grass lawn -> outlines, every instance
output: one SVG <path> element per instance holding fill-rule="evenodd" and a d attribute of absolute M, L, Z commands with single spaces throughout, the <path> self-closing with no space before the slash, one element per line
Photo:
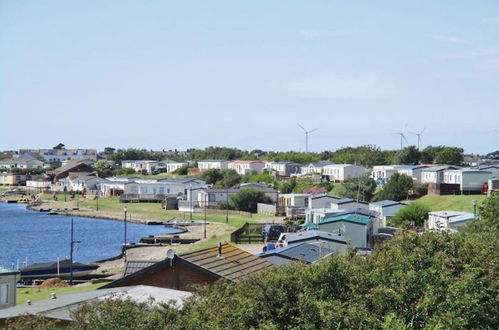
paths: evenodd
<path fill-rule="evenodd" d="M 1 186 L 0 187 L 0 193 L 7 191 L 10 189 L 9 187 Z"/>
<path fill-rule="evenodd" d="M 34 287 L 32 288 L 17 288 L 17 305 L 21 305 L 26 303 L 26 300 L 37 301 L 47 299 L 51 297 L 51 293 L 54 292 L 58 295 L 81 292 L 90 291 L 94 290 L 104 285 L 106 283 L 97 283 L 99 284 L 94 284 L 78 286 L 68 287 L 41 288 Z"/>
<path fill-rule="evenodd" d="M 447 195 L 443 196 L 437 195 L 427 195 L 414 201 L 414 202 L 428 207 L 431 211 L 448 210 L 460 211 L 473 212 L 473 200 L 478 200 L 479 203 L 487 197 L 484 195 Z"/>
<path fill-rule="evenodd" d="M 94 211 L 92 215 L 97 217 L 100 215 L 111 216 L 120 219 L 124 217 L 123 208 L 126 205 L 128 209 L 127 219 L 152 220 L 170 220 L 174 218 L 189 219 L 189 221 L 191 217 L 190 213 L 180 212 L 177 210 L 163 210 L 160 203 L 121 203 L 118 197 L 99 198 L 98 202 L 100 211 L 96 212 L 97 202 L 92 196 L 86 199 L 79 199 L 79 206 L 81 210 L 86 209 Z M 229 220 L 228 225 L 232 227 L 238 228 L 247 222 L 259 222 L 263 219 L 268 219 L 272 220 L 272 217 L 255 214 L 250 217 L 245 215 L 239 215 L 229 214 Z M 225 223 L 227 217 L 222 213 L 211 213 L 208 211 L 207 222 L 214 222 Z M 64 203 L 64 195 L 60 193 L 57 197 L 61 208 L 68 207 L 77 207 L 76 200 L 71 201 L 68 194 L 66 203 Z M 192 220 L 204 220 L 204 213 L 192 213 Z M 51 195 L 46 194 L 42 196 L 44 200 L 51 200 Z"/>

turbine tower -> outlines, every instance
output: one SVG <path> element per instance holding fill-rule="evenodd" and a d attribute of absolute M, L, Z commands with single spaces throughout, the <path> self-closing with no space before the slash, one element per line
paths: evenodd
<path fill-rule="evenodd" d="M 407 143 L 407 140 L 404 133 L 402 132 L 397 132 L 392 134 L 400 135 L 400 148 L 402 151 L 403 147 L 403 141 L 406 141 Z"/>
<path fill-rule="evenodd" d="M 424 132 L 426 128 L 423 128 L 421 131 L 417 132 L 409 132 L 417 136 L 418 146 L 418 151 L 420 148 L 421 140 L 421 136 L 423 132 Z"/>
<path fill-rule="evenodd" d="M 308 153 L 308 135 L 313 132 L 318 130 L 320 128 L 317 128 L 307 131 L 303 126 L 298 123 L 298 126 L 305 132 L 306 148 L 306 153 Z"/>

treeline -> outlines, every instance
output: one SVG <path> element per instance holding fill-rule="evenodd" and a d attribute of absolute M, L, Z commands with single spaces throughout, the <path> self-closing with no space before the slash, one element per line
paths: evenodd
<path fill-rule="evenodd" d="M 485 329 L 495 329 L 499 323 L 499 254 L 497 244 L 499 233 L 499 194 L 484 199 L 479 206 L 480 219 L 456 234 L 436 233 L 419 234 L 411 231 L 402 231 L 393 239 L 378 245 L 370 256 L 359 256 L 352 252 L 344 256 L 332 256 L 312 265 L 305 265 L 298 262 L 288 266 L 280 266 L 237 283 L 221 281 L 210 287 L 199 287 L 196 293 L 185 302 L 182 309 L 176 309 L 166 305 L 157 306 L 147 303 L 113 300 L 91 303 L 72 313 L 77 322 L 71 326 L 76 329 L 240 329 Z M 23 319 L 10 329 L 22 329 L 37 325 L 48 329 L 56 326 L 39 319 Z"/>
<path fill-rule="evenodd" d="M 463 148 L 440 146 L 429 146 L 420 151 L 414 146 L 409 146 L 401 150 L 382 150 L 376 145 L 366 145 L 355 147 L 347 147 L 332 151 L 324 151 L 320 153 L 310 153 L 289 151 L 285 152 L 267 152 L 260 150 L 245 151 L 236 148 L 220 147 L 209 147 L 203 150 L 195 149 L 189 149 L 186 154 L 174 154 L 158 151 L 150 151 L 143 149 L 122 149 L 106 148 L 107 159 L 120 163 L 124 160 L 162 160 L 169 159 L 197 161 L 207 159 L 214 159 L 233 160 L 237 159 L 248 160 L 289 161 L 303 164 L 324 161 L 331 161 L 335 163 L 345 163 L 363 165 L 369 167 L 376 165 L 403 164 L 429 164 L 433 163 L 459 165 L 463 164 Z"/>

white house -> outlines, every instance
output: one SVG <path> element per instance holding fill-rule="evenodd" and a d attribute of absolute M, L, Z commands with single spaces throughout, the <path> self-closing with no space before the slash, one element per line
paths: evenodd
<path fill-rule="evenodd" d="M 444 170 L 443 175 L 443 183 L 448 184 L 452 184 L 459 185 L 459 189 L 461 192 L 472 193 L 480 193 L 483 187 L 487 182 L 493 175 L 491 171 L 480 170 L 472 169 L 461 169 L 459 170 Z"/>
<path fill-rule="evenodd" d="M 253 172 L 261 173 L 265 167 L 265 163 L 262 161 L 235 160 L 228 163 L 228 169 L 232 169 L 236 171 L 238 174 L 242 175 L 249 174 Z"/>
<path fill-rule="evenodd" d="M 98 185 L 109 181 L 104 178 L 100 178 L 94 173 L 76 172 L 78 173 L 71 173 L 66 177 L 60 180 L 59 180 L 58 184 L 63 186 L 62 187 L 67 187 L 67 191 L 81 192 L 84 190 L 96 190 Z"/>
<path fill-rule="evenodd" d="M 321 231 L 317 230 L 309 230 L 305 231 L 291 233 L 281 233 L 281 234 L 277 242 L 277 247 L 285 247 L 289 246 L 293 244 L 304 243 L 314 244 L 320 248 L 321 247 L 327 248 L 340 254 L 344 254 L 348 249 L 347 243 L 345 237 L 334 233 Z"/>
<path fill-rule="evenodd" d="M 378 184 L 382 184 L 387 182 L 390 177 L 395 173 L 403 174 L 412 177 L 415 183 L 422 183 L 421 172 L 428 166 L 416 165 L 381 165 L 379 166 L 373 166 L 372 173 L 371 171 L 371 176 Z"/>
<path fill-rule="evenodd" d="M 369 209 L 377 212 L 380 214 L 381 224 L 380 222 L 381 227 L 386 227 L 387 221 L 393 217 L 398 211 L 406 207 L 407 205 L 400 202 L 388 200 L 384 200 L 377 202 L 373 202 L 369 204 Z"/>
<path fill-rule="evenodd" d="M 300 174 L 301 168 L 302 165 L 300 164 L 287 161 L 282 161 L 280 162 L 267 162 L 265 165 L 265 170 L 275 174 L 276 176 L 281 177 L 288 177 L 292 175 L 293 174 Z"/>
<path fill-rule="evenodd" d="M 365 209 L 369 209 L 369 207 L 368 203 L 361 201 L 349 198 L 344 198 L 336 200 L 330 202 L 330 208 L 334 210 L 345 209 L 354 209 L 358 208 Z"/>
<path fill-rule="evenodd" d="M 310 163 L 301 167 L 301 173 L 302 175 L 313 174 L 323 174 L 323 170 L 325 166 L 331 165 L 335 164 L 329 161 L 319 161 L 321 162 L 314 163 Z"/>
<path fill-rule="evenodd" d="M 421 172 L 421 182 L 424 183 L 430 184 L 431 183 L 435 184 L 439 184 L 444 182 L 444 171 L 447 170 L 455 169 L 459 169 L 459 167 L 455 166 L 445 165 L 441 165 L 443 166 L 436 166 L 424 168 Z"/>
<path fill-rule="evenodd" d="M 225 160 L 201 160 L 203 161 L 198 161 L 198 167 L 200 171 L 204 171 L 210 169 L 228 169 L 228 167 L 229 161 Z"/>
<path fill-rule="evenodd" d="M 309 195 L 308 209 L 309 208 L 329 208 L 332 202 L 342 199 L 342 198 L 326 194 L 317 194 L 315 195 Z"/>
<path fill-rule="evenodd" d="M 221 202 L 230 202 L 231 197 L 235 194 L 239 193 L 241 190 L 251 188 L 260 190 L 264 192 L 266 196 L 270 197 L 273 203 L 277 202 L 278 195 L 278 191 L 274 189 L 266 187 L 248 187 L 246 188 L 241 188 L 237 189 L 233 188 L 227 189 L 203 188 L 204 189 L 193 190 L 193 194 L 191 198 L 196 201 L 197 206 L 201 207 L 208 206 L 212 206 L 216 205 Z"/>
<path fill-rule="evenodd" d="M 124 184 L 124 194 L 153 195 L 187 195 L 189 189 L 198 188 L 206 185 L 205 181 L 198 179 L 168 178 L 170 179 L 150 180 L 144 180 L 136 179 L 130 182 Z"/>
<path fill-rule="evenodd" d="M 135 170 L 135 172 L 139 172 L 144 170 L 148 173 L 151 174 L 154 168 L 158 165 L 159 161 L 149 160 L 123 160 L 122 163 L 122 168 L 130 168 Z"/>
<path fill-rule="evenodd" d="M 69 160 L 79 160 L 88 159 L 93 161 L 97 161 L 97 151 L 94 149 L 68 149 L 62 148 L 64 149 L 20 149 L 19 154 L 21 155 L 29 153 L 39 155 L 44 158 L 48 162 L 61 162 Z"/>
<path fill-rule="evenodd" d="M 10 169 L 14 168 L 29 169 L 33 168 L 35 169 L 39 169 L 43 168 L 44 164 L 45 163 L 37 159 L 13 158 L 15 159 L 6 159 L 0 160 L 0 168 L 6 168 Z"/>
<path fill-rule="evenodd" d="M 183 167 L 188 165 L 188 162 L 182 161 L 167 161 L 165 165 L 168 173 L 173 172 Z"/>
<path fill-rule="evenodd" d="M 434 211 L 428 213 L 428 219 L 427 228 L 430 230 L 449 230 L 453 231 L 457 230 L 460 226 L 465 226 L 472 221 L 476 219 L 474 213 L 455 211 Z"/>
<path fill-rule="evenodd" d="M 309 200 L 310 194 L 301 194 L 291 193 L 289 194 L 283 194 L 279 195 L 279 206 L 282 207 L 294 207 L 305 208 L 309 207 Z"/>
<path fill-rule="evenodd" d="M 345 182 L 350 179 L 362 176 L 366 170 L 364 167 L 350 164 L 330 164 L 332 165 L 327 165 L 322 168 L 322 175 L 329 177 L 329 181 L 336 182 Z"/>

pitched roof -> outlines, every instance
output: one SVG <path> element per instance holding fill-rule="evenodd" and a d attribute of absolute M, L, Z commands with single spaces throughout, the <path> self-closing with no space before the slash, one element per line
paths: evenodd
<path fill-rule="evenodd" d="M 123 277 L 130 275 L 145 268 L 153 265 L 157 263 L 157 261 L 145 260 L 132 260 L 127 262 L 123 273 Z"/>
<path fill-rule="evenodd" d="M 379 212 L 371 210 L 361 208 L 358 208 L 354 209 L 340 210 L 335 216 L 345 215 L 352 214 L 357 214 L 366 216 L 374 218 L 379 216 L 380 215 Z"/>
<path fill-rule="evenodd" d="M 217 246 L 181 255 L 179 257 L 186 261 L 222 277 L 236 282 L 252 274 L 269 268 L 273 266 L 273 264 L 266 260 L 259 258 L 248 252 L 228 244 L 222 244 L 222 251 L 221 256 L 218 256 L 218 248 Z"/>
<path fill-rule="evenodd" d="M 356 214 L 349 214 L 345 215 L 341 215 L 327 218 L 320 222 L 320 224 L 332 223 L 335 222 L 343 221 L 348 222 L 365 225 L 369 224 L 372 220 L 370 217 Z"/>
<path fill-rule="evenodd" d="M 17 270 L 14 270 L 3 267 L 0 266 L 0 275 L 4 275 L 17 274 L 21 272 Z"/>
<path fill-rule="evenodd" d="M 384 200 L 382 201 L 375 202 L 369 203 L 372 205 L 384 207 L 396 205 L 400 205 L 398 204 L 405 205 L 403 203 L 391 200 Z"/>
<path fill-rule="evenodd" d="M 292 243 L 296 243 L 309 240 L 321 240 L 332 241 L 343 244 L 346 244 L 346 241 L 344 237 L 337 234 L 318 230 L 307 230 L 307 231 L 292 233 L 283 233 L 288 244 Z"/>

